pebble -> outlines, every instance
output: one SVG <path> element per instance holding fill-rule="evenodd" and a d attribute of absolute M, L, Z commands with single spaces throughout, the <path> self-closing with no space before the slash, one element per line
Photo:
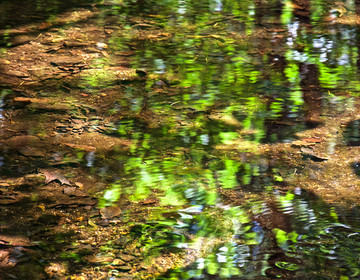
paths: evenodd
<path fill-rule="evenodd" d="M 125 271 L 129 271 L 133 268 L 132 267 L 127 265 L 122 265 L 124 266 L 118 266 L 117 269 L 120 270 Z"/>
<path fill-rule="evenodd" d="M 117 266 L 120 265 L 124 265 L 125 263 L 123 260 L 119 259 L 114 259 L 112 263 L 112 264 Z"/>
<path fill-rule="evenodd" d="M 121 254 L 119 254 L 118 257 L 124 261 L 127 262 L 129 262 L 135 259 L 135 257 L 131 255 Z"/>

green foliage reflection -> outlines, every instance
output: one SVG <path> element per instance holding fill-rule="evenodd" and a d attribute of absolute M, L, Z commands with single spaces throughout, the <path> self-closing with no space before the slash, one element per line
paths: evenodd
<path fill-rule="evenodd" d="M 115 135 L 131 141 L 132 145 L 126 155 L 118 156 L 124 167 L 119 172 L 127 179 L 127 184 L 105 192 L 105 203 L 116 200 L 120 193 L 135 201 L 140 201 L 150 196 L 157 196 L 163 205 L 177 212 L 177 218 L 169 221 L 161 217 L 133 227 L 133 231 L 150 256 L 167 247 L 186 248 L 210 240 L 214 243 L 208 251 L 197 259 L 193 265 L 180 279 L 185 279 L 208 274 L 222 277 L 264 275 L 269 266 L 268 260 L 271 256 L 265 253 L 276 249 L 296 260 L 300 254 L 306 261 L 302 265 L 287 259 L 275 261 L 272 268 L 300 274 L 307 269 L 314 270 L 311 262 L 324 264 L 329 261 L 335 264 L 342 258 L 342 264 L 350 270 L 349 276 L 358 274 L 357 260 L 352 249 L 339 241 L 347 239 L 357 243 L 355 231 L 346 236 L 347 226 L 342 224 L 333 209 L 323 213 L 321 208 L 292 193 L 272 197 L 280 209 L 271 213 L 285 223 L 277 226 L 254 219 L 262 214 L 265 202 L 242 207 L 225 206 L 221 204 L 221 191 L 232 191 L 234 196 L 240 195 L 236 191 L 245 189 L 251 192 L 273 192 L 280 183 L 286 185 L 285 166 L 272 166 L 269 160 L 259 157 L 258 145 L 265 142 L 290 142 L 296 132 L 305 128 L 303 120 L 310 106 L 303 93 L 318 94 L 317 110 L 325 89 L 337 91 L 347 83 L 358 89 L 356 60 L 357 48 L 343 45 L 339 40 L 342 36 L 336 29 L 323 32 L 321 22 L 328 6 L 322 1 L 311 1 L 309 18 L 298 19 L 292 1 L 268 1 L 268 13 L 263 13 L 264 7 L 253 1 L 141 1 L 123 1 L 120 6 L 115 4 L 113 13 L 118 15 L 120 28 L 109 41 L 113 52 L 131 50 L 130 66 L 135 69 L 145 68 L 151 73 L 144 84 L 131 83 L 124 90 L 124 96 L 116 103 L 129 109 L 130 115 L 118 120 Z M 309 81 L 309 64 L 319 72 Z M 88 82 L 94 86 L 107 76 L 99 79 L 94 75 Z M 328 272 L 321 266 L 323 274 L 332 278 L 335 269 Z M 118 180 L 112 186 L 120 186 L 122 181 Z M 310 22 L 318 23 L 309 29 Z M 120 112 L 119 108 L 114 106 L 113 111 Z M 143 16 L 141 23 L 136 17 Z"/>

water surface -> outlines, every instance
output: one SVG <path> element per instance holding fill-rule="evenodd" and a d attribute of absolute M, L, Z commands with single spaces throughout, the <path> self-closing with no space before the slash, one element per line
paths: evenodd
<path fill-rule="evenodd" d="M 311 1 L 268 1 L 119 1 L 39 3 L 24 10 L 18 19 L 8 16 L 15 10 L 19 11 L 19 2 L 5 2 L 0 5 L 0 13 L 5 15 L 2 20 L 1 101 L 0 119 L 2 134 L 0 165 L 1 180 L 1 224 L 0 247 L 4 255 L 0 264 L 6 273 L 5 279 L 65 279 L 69 277 L 116 279 L 273 279 L 357 279 L 359 275 L 359 192 L 358 163 L 359 129 L 358 125 L 359 7 L 355 2 Z M 35 264 L 39 270 L 26 276 L 23 271 Z M 14 238 L 21 235 L 21 242 Z"/>

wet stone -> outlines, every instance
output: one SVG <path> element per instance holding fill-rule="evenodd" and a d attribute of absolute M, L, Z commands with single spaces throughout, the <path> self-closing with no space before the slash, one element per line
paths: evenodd
<path fill-rule="evenodd" d="M 141 257 L 142 255 L 142 254 L 139 249 L 135 248 L 133 252 L 132 251 L 133 256 L 137 257 Z"/>
<path fill-rule="evenodd" d="M 58 128 L 58 131 L 62 133 L 65 133 L 69 131 L 69 128 L 67 127 L 62 127 Z"/>
<path fill-rule="evenodd" d="M 115 258 L 108 256 L 96 255 L 94 256 L 95 255 L 86 257 L 86 260 L 91 263 L 96 264 L 103 264 L 112 263 L 114 259 Z"/>
<path fill-rule="evenodd" d="M 133 261 L 135 258 L 134 256 L 125 254 L 119 254 L 118 257 L 124 261 L 127 262 Z"/>
<path fill-rule="evenodd" d="M 125 265 L 125 262 L 123 260 L 119 259 L 114 259 L 113 263 L 112 264 L 117 266 L 121 265 Z"/>
<path fill-rule="evenodd" d="M 29 77 L 29 74 L 21 71 L 13 70 L 11 70 L 7 72 L 9 73 L 7 74 L 15 76 L 22 78 L 20 77 Z"/>
<path fill-rule="evenodd" d="M 37 36 L 23 35 L 18 35 L 11 38 L 11 44 L 12 46 L 16 46 L 26 44 L 35 39 L 36 37 Z"/>
<path fill-rule="evenodd" d="M 120 215 L 122 212 L 120 208 L 121 207 L 115 206 L 108 206 L 101 209 L 100 210 L 101 217 L 104 219 L 111 219 L 115 217 Z"/>
<path fill-rule="evenodd" d="M 65 47 L 73 48 L 74 47 L 83 47 L 88 45 L 89 44 L 85 42 L 71 41 L 66 41 L 64 44 Z"/>
<path fill-rule="evenodd" d="M 131 241 L 131 238 L 130 238 L 126 236 L 121 236 L 121 237 L 115 240 L 114 242 L 116 245 L 120 245 L 123 246 L 127 244 L 127 243 Z"/>
<path fill-rule="evenodd" d="M 82 124 L 75 124 L 74 126 L 73 124 L 73 129 L 77 129 L 78 130 L 82 129 Z"/>
<path fill-rule="evenodd" d="M 45 153 L 41 150 L 34 148 L 26 146 L 18 150 L 21 155 L 29 157 L 45 157 Z"/>
<path fill-rule="evenodd" d="M 55 263 L 55 262 L 53 263 L 49 263 L 45 268 L 45 272 L 49 274 L 57 274 L 55 273 L 65 274 L 66 272 L 66 267 L 65 265 L 60 263 Z"/>
<path fill-rule="evenodd" d="M 129 271 L 133 268 L 132 267 L 127 265 L 122 265 L 124 266 L 119 266 L 116 268 L 122 271 Z"/>
<path fill-rule="evenodd" d="M 20 136 L 14 136 L 6 140 L 6 145 L 7 145 L 14 148 L 20 147 L 19 148 L 25 147 L 23 146 L 34 144 L 39 142 L 40 140 L 38 137 L 29 135 L 24 135 Z"/>
<path fill-rule="evenodd" d="M 63 191 L 64 194 L 67 195 L 71 196 L 84 197 L 89 196 L 86 193 L 82 191 L 75 187 L 65 187 Z"/>
<path fill-rule="evenodd" d="M 123 276 L 117 279 L 120 280 L 129 280 L 136 279 L 134 277 L 130 276 Z"/>
<path fill-rule="evenodd" d="M 59 56 L 57 57 L 52 59 L 51 64 L 55 66 L 70 66 L 75 64 L 79 64 L 84 62 L 82 58 L 80 57 L 63 56 Z"/>
<path fill-rule="evenodd" d="M 71 106 L 66 104 L 56 103 L 58 104 L 51 104 L 37 103 L 33 103 L 29 105 L 28 106 L 29 109 L 44 111 L 57 112 L 55 111 L 61 112 L 65 112 L 70 110 L 71 108 Z"/>
<path fill-rule="evenodd" d="M 71 122 L 75 124 L 81 124 L 85 121 L 82 119 L 81 119 L 71 118 Z"/>

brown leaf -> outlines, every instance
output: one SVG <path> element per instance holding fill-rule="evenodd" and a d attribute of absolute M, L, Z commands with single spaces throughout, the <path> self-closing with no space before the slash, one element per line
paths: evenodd
<path fill-rule="evenodd" d="M 56 180 L 60 182 L 61 185 L 67 184 L 65 185 L 71 185 L 70 181 L 69 181 L 61 174 L 55 171 L 43 170 L 40 171 L 45 175 L 45 182 L 43 183 L 47 184 L 51 182 Z"/>

